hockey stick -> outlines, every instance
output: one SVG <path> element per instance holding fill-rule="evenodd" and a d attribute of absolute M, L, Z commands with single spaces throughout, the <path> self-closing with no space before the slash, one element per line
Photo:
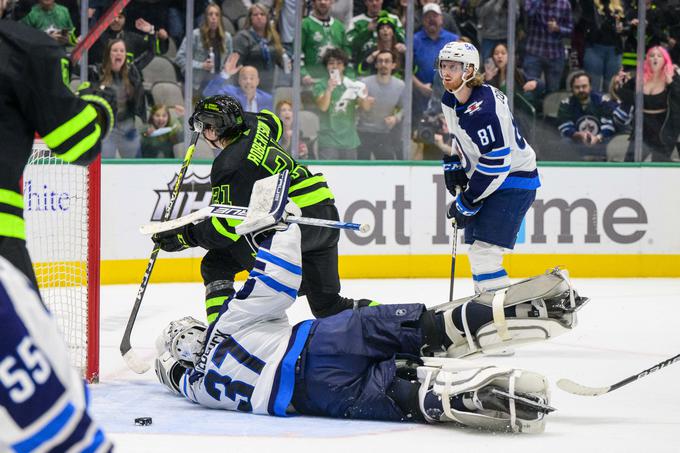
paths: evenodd
<path fill-rule="evenodd" d="M 621 387 L 631 383 L 640 379 L 667 366 L 680 361 L 680 354 L 677 355 L 657 364 L 652 367 L 612 385 L 604 387 L 591 387 L 580 384 L 568 379 L 561 379 L 557 381 L 557 386 L 561 389 L 569 393 L 584 396 L 597 396 L 608 393 Z"/>
<path fill-rule="evenodd" d="M 130 369 L 139 374 L 143 374 L 150 368 L 149 364 L 143 361 L 135 352 L 132 348 L 130 342 L 131 334 L 138 312 L 152 273 L 160 248 L 159 244 L 155 244 L 151 254 L 129 318 L 120 345 L 120 351 L 126 363 Z M 195 131 L 192 136 L 191 143 L 187 151 L 173 188 L 170 200 L 162 216 L 161 220 L 166 220 L 170 216 L 181 188 L 182 183 L 192 158 L 196 144 L 200 135 L 200 131 Z"/>
<path fill-rule="evenodd" d="M 130 0 L 116 0 L 98 21 L 92 29 L 90 29 L 86 36 L 78 43 L 72 52 L 70 57 L 71 63 L 75 65 L 80 59 L 83 53 L 89 50 L 102 34 L 110 25 L 115 17 L 126 7 Z"/>
<path fill-rule="evenodd" d="M 448 301 L 453 301 L 455 276 L 456 261 L 457 251 L 457 232 L 458 232 L 456 219 L 452 219 L 453 234 L 452 241 L 451 267 L 450 278 L 449 297 Z"/>
<path fill-rule="evenodd" d="M 147 224 L 140 227 L 141 234 L 154 234 L 171 230 L 203 219 L 209 217 L 215 217 L 231 219 L 245 219 L 249 208 L 235 206 L 214 204 L 203 208 L 185 216 L 176 219 Z M 300 224 L 340 229 L 348 229 L 363 232 L 367 232 L 370 228 L 368 224 L 361 224 L 305 217 L 287 216 L 286 222 Z"/>

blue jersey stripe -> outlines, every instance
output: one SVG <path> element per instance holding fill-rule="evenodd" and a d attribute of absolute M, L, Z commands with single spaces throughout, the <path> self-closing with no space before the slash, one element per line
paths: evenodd
<path fill-rule="evenodd" d="M 286 410 L 292 398 L 295 385 L 295 368 L 297 360 L 303 351 L 305 345 L 311 328 L 314 321 L 308 320 L 296 325 L 297 329 L 295 333 L 295 338 L 292 345 L 281 361 L 280 366 L 280 378 L 278 384 L 278 391 L 275 398 L 273 406 L 273 415 L 286 416 Z"/>
<path fill-rule="evenodd" d="M 297 290 L 291 287 L 285 285 L 275 280 L 269 276 L 255 271 L 251 271 L 251 277 L 256 278 L 263 283 L 276 291 L 284 293 L 294 299 L 297 297 Z"/>
<path fill-rule="evenodd" d="M 512 176 L 508 176 L 498 189 L 498 190 L 505 189 L 519 189 L 536 190 L 541 186 L 540 179 L 538 176 L 528 178 L 524 177 Z"/>
<path fill-rule="evenodd" d="M 509 171 L 511 167 L 508 165 L 501 167 L 493 167 L 485 165 L 478 163 L 475 169 L 483 173 L 492 174 L 496 174 L 505 173 Z"/>
<path fill-rule="evenodd" d="M 485 157 L 491 158 L 495 158 L 504 157 L 509 155 L 511 151 L 510 147 L 506 147 L 501 149 L 491 151 L 482 155 Z"/>
<path fill-rule="evenodd" d="M 75 407 L 70 403 L 68 403 L 59 414 L 58 414 L 40 430 L 30 437 L 16 444 L 12 445 L 12 448 L 18 452 L 29 452 L 35 450 L 37 447 L 53 438 L 62 430 L 72 417 L 75 412 Z"/>
<path fill-rule="evenodd" d="M 105 439 L 103 432 L 102 432 L 99 428 L 95 434 L 95 435 L 91 444 L 87 447 L 82 450 L 82 453 L 93 453 L 104 443 Z"/>
<path fill-rule="evenodd" d="M 301 275 L 302 271 L 301 267 L 295 264 L 285 260 L 261 248 L 257 253 L 257 257 L 274 264 L 292 273 L 297 275 Z"/>
<path fill-rule="evenodd" d="M 491 273 L 477 274 L 473 274 L 473 281 L 479 282 L 482 281 L 489 280 L 502 277 L 507 276 L 507 272 L 503 269 L 502 270 L 495 272 Z"/>

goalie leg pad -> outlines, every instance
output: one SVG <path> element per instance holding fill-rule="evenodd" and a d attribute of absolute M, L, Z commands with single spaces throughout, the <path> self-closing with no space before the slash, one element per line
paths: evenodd
<path fill-rule="evenodd" d="M 549 390 L 546 378 L 539 374 L 523 370 L 490 366 L 475 366 L 467 361 L 455 359 L 435 359 L 423 358 L 425 365 L 417 368 L 418 378 L 421 383 L 419 399 L 425 419 L 430 423 L 445 422 L 456 422 L 466 426 L 497 431 L 506 431 L 532 433 L 542 432 L 545 427 L 545 415 L 554 410 L 549 404 Z M 437 401 L 442 407 L 432 407 Z"/>
<path fill-rule="evenodd" d="M 569 331 L 576 326 L 576 311 L 589 299 L 578 296 L 572 288 L 566 271 L 555 269 L 547 273 L 493 292 L 486 292 L 471 298 L 459 300 L 436 308 L 444 317 L 446 332 L 452 343 L 447 352 L 448 357 L 461 357 L 494 351 L 554 337 Z M 456 326 L 454 319 L 458 315 L 462 320 L 462 329 Z M 485 316 L 489 316 L 489 321 L 483 321 L 481 327 L 477 327 Z M 479 310 L 482 306 L 487 310 Z"/>

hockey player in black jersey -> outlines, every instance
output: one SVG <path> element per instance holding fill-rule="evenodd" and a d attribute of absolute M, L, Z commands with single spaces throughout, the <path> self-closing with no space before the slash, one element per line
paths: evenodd
<path fill-rule="evenodd" d="M 204 136 L 213 147 L 223 149 L 213 163 L 211 173 L 212 203 L 248 206 L 253 185 L 258 180 L 288 169 L 292 178 L 289 196 L 302 210 L 302 216 L 333 220 L 340 220 L 334 201 L 334 197 L 322 173 L 313 174 L 307 167 L 296 162 L 278 143 L 283 130 L 280 120 L 274 113 L 263 109 L 259 114 L 244 113 L 240 103 L 230 96 L 212 96 L 198 102 L 190 121 L 191 128 L 197 121 L 202 123 Z M 198 246 L 209 250 L 202 260 L 201 272 L 206 288 L 206 307 L 209 324 L 214 321 L 223 302 L 234 294 L 234 277 L 239 271 L 252 269 L 254 261 L 253 244 L 249 244 L 249 238 L 237 235 L 234 228 L 241 221 L 216 218 L 209 218 L 197 224 L 192 224 L 156 235 L 155 239 L 163 250 L 171 252 Z M 370 305 L 371 301 L 366 299 L 356 300 L 341 297 L 337 255 L 338 251 L 339 230 L 302 225 L 302 259 L 303 279 L 301 293 L 306 294 L 313 314 L 317 317 L 325 317 L 344 310 Z"/>
<path fill-rule="evenodd" d="M 113 126 L 115 115 L 115 102 L 112 93 L 89 88 L 82 90 L 79 98 L 69 90 L 69 62 L 60 46 L 46 34 L 23 24 L 8 20 L 0 20 L 0 246 L 0 254 L 22 271 L 38 287 L 25 241 L 25 229 L 23 217 L 23 199 L 19 182 L 31 153 L 36 131 L 56 156 L 67 162 L 82 165 L 89 164 L 100 152 L 100 140 L 106 136 Z M 0 18 L 4 7 L 5 0 L 0 0 Z"/>

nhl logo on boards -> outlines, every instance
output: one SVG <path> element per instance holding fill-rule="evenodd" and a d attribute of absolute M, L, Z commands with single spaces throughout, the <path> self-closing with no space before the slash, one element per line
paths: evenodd
<path fill-rule="evenodd" d="M 480 109 L 483 102 L 483 100 L 482 100 L 471 103 L 464 112 L 464 114 L 469 114 L 471 115 Z"/>

